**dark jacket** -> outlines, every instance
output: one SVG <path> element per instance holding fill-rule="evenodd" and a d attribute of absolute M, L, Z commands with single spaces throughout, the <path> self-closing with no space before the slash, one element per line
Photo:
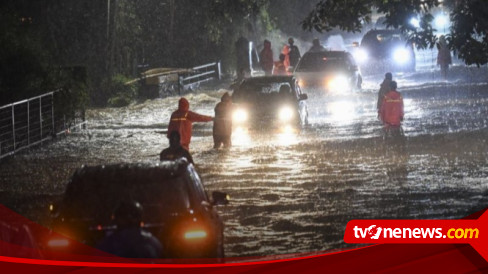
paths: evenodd
<path fill-rule="evenodd" d="M 184 148 L 180 145 L 181 146 L 171 147 L 171 146 L 163 150 L 160 154 L 160 161 L 169 160 L 169 161 L 173 161 L 180 158 L 186 158 L 189 163 L 194 164 L 193 159 L 190 153 Z"/>
<path fill-rule="evenodd" d="M 271 43 L 267 40 L 265 40 L 264 43 L 264 47 L 262 51 L 260 53 L 260 63 L 261 67 L 265 72 L 270 73 L 272 72 L 273 68 L 273 53 L 271 47 Z"/>
<path fill-rule="evenodd" d="M 114 233 L 103 239 L 97 247 L 99 249 L 103 251 L 120 257 L 131 258 L 162 258 L 162 244 L 152 234 L 138 227 L 133 228 L 127 228 L 115 231 Z"/>
<path fill-rule="evenodd" d="M 220 102 L 217 105 L 214 110 L 215 112 L 215 116 L 213 128 L 213 136 L 231 136 L 232 132 L 232 105 L 231 98 L 227 92 L 222 97 Z"/>
<path fill-rule="evenodd" d="M 297 46 L 293 45 L 290 45 L 289 47 L 290 49 L 289 54 L 290 66 L 295 67 L 298 63 L 301 57 L 300 52 Z"/>
<path fill-rule="evenodd" d="M 383 102 L 384 96 L 390 89 L 390 85 L 391 81 L 389 79 L 385 79 L 380 85 L 380 89 L 378 93 L 377 108 L 378 111 L 380 111 L 382 102 Z"/>
<path fill-rule="evenodd" d="M 192 122 L 208 122 L 213 120 L 213 117 L 198 114 L 189 110 L 189 102 L 184 98 L 179 99 L 179 105 L 178 110 L 172 113 L 168 127 L 168 139 L 169 135 L 172 131 L 178 131 L 181 137 L 181 144 L 185 149 L 189 150 L 189 145 L 191 141 L 192 133 Z"/>

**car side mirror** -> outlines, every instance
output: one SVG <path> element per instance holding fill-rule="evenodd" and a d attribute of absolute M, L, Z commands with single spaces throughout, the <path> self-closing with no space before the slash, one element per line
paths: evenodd
<path fill-rule="evenodd" d="M 219 205 L 225 205 L 229 204 L 229 195 L 225 193 L 217 191 L 213 192 L 212 193 L 212 205 L 216 206 Z"/>
<path fill-rule="evenodd" d="M 299 96 L 299 100 L 302 101 L 303 100 L 307 100 L 308 99 L 308 95 L 306 94 L 300 94 Z"/>

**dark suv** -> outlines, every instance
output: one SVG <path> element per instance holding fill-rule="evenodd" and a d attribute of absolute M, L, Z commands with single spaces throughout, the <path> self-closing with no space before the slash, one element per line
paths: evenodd
<path fill-rule="evenodd" d="M 361 67 L 364 72 L 381 72 L 382 74 L 386 71 L 411 72 L 415 71 L 416 62 L 414 48 L 412 43 L 409 43 L 399 30 L 382 29 L 378 30 L 369 30 L 363 37 L 359 48 L 356 48 L 354 54 Z"/>
<path fill-rule="evenodd" d="M 113 223 L 112 215 L 117 206 L 123 201 L 138 201 L 143 207 L 143 228 L 153 234 L 161 243 L 163 247 L 163 258 L 224 258 L 223 237 L 223 224 L 215 209 L 215 205 L 228 204 L 227 194 L 216 192 L 212 193 L 213 199 L 209 200 L 203 186 L 200 178 L 193 166 L 183 159 L 172 162 L 163 162 L 156 164 L 125 164 L 89 167 L 85 167 L 75 172 L 68 185 L 63 199 L 53 211 L 53 230 L 85 244 L 95 247 L 109 233 L 116 228 Z M 55 238 L 56 243 L 47 241 L 47 246 L 69 250 L 70 246 L 67 240 L 64 244 Z"/>
<path fill-rule="evenodd" d="M 341 93 L 346 91 L 359 90 L 361 89 L 362 81 L 362 77 L 358 67 L 353 57 L 350 53 L 342 51 L 322 51 L 318 52 L 308 52 L 303 55 L 294 72 L 302 87 L 310 87 L 321 88 L 331 92 L 336 92 Z"/>
<path fill-rule="evenodd" d="M 246 79 L 235 88 L 232 96 L 232 100 L 235 105 L 233 120 L 234 125 L 238 127 L 256 127 L 262 125 L 266 128 L 275 127 L 300 127 L 308 124 L 308 113 L 306 101 L 308 96 L 302 92 L 295 77 L 291 76 L 272 76 L 268 77 L 258 77 Z"/>

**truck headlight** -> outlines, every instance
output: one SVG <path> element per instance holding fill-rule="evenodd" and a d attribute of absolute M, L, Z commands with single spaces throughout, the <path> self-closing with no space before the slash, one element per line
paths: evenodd
<path fill-rule="evenodd" d="M 394 51 L 393 56 L 394 61 L 398 63 L 399 64 L 403 64 L 409 61 L 410 59 L 410 52 L 405 48 L 399 48 Z"/>
<path fill-rule="evenodd" d="M 334 77 L 327 83 L 327 85 L 330 91 L 339 91 L 348 90 L 349 88 L 349 83 L 347 77 L 343 75 L 339 75 Z"/>
<path fill-rule="evenodd" d="M 279 111 L 279 117 L 280 121 L 284 122 L 288 122 L 293 118 L 294 114 L 294 112 L 292 108 L 288 106 L 284 106 L 286 107 L 282 107 Z"/>
<path fill-rule="evenodd" d="M 360 48 L 356 50 L 353 55 L 355 59 L 358 63 L 362 63 L 366 62 L 369 56 L 368 57 L 368 52 L 364 49 Z"/>
<path fill-rule="evenodd" d="M 242 123 L 247 121 L 248 119 L 248 115 L 247 111 L 246 111 L 242 109 L 237 109 L 233 114 L 233 121 L 237 123 Z"/>

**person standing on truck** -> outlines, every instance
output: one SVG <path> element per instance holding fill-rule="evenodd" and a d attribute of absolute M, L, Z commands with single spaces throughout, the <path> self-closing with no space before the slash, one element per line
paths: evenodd
<path fill-rule="evenodd" d="M 273 76 L 274 75 L 287 75 L 287 68 L 284 63 L 286 57 L 284 54 L 280 54 L 279 57 L 279 61 L 274 62 Z"/>
<path fill-rule="evenodd" d="M 294 68 L 296 67 L 301 57 L 300 51 L 296 45 L 294 45 L 294 39 L 290 37 L 288 40 L 289 45 L 288 46 L 290 50 L 289 51 L 289 56 L 290 66 Z"/>

